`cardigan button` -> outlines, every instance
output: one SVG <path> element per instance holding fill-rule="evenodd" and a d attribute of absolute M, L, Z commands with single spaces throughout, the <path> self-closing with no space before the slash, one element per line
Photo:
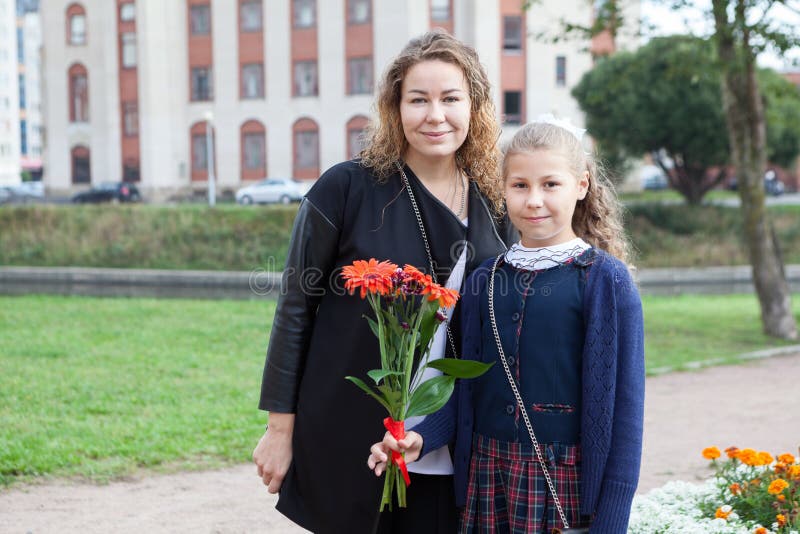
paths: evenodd
<path fill-rule="evenodd" d="M 507 358 L 507 361 L 509 365 L 514 365 L 516 361 L 515 357 L 511 356 Z"/>
<path fill-rule="evenodd" d="M 519 320 L 520 318 L 520 314 L 517 312 L 516 312 L 512 315 L 511 319 L 515 322 Z"/>
<path fill-rule="evenodd" d="M 506 406 L 506 411 L 508 415 L 510 415 L 514 414 L 515 410 L 515 405 L 511 404 L 510 404 Z"/>

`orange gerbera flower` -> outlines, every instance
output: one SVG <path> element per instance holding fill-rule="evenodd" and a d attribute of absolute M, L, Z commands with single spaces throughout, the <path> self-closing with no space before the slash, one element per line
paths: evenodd
<path fill-rule="evenodd" d="M 731 506 L 727 505 L 724 505 L 716 510 L 715 514 L 715 518 L 727 519 L 730 514 L 731 514 L 732 510 Z"/>
<path fill-rule="evenodd" d="M 732 459 L 738 457 L 739 453 L 740 452 L 738 448 L 734 446 L 733 446 L 726 448 L 725 451 L 728 457 Z"/>
<path fill-rule="evenodd" d="M 423 285 L 430 283 L 432 283 L 432 279 L 430 275 L 427 275 L 412 265 L 406 264 L 403 269 L 403 273 L 413 280 Z"/>
<path fill-rule="evenodd" d="M 704 458 L 711 460 L 718 458 L 721 456 L 720 450 L 716 446 L 706 447 L 708 448 L 703 449 L 702 454 Z"/>
<path fill-rule="evenodd" d="M 369 261 L 359 260 L 354 261 L 351 265 L 345 266 L 342 271 L 342 277 L 346 279 L 345 288 L 352 294 L 355 290 L 360 288 L 360 296 L 362 299 L 366 296 L 367 292 L 375 294 L 385 295 L 391 292 L 392 288 L 392 274 L 397 270 L 397 265 L 386 261 L 379 262 L 372 257 Z"/>
<path fill-rule="evenodd" d="M 778 524 L 779 527 L 782 527 L 786 525 L 786 516 L 783 514 L 777 514 L 776 516 L 776 520 Z"/>
<path fill-rule="evenodd" d="M 422 294 L 427 294 L 429 301 L 439 300 L 439 307 L 448 308 L 454 306 L 459 297 L 459 294 L 457 290 L 446 288 L 437 284 L 427 284 L 423 289 Z"/>
<path fill-rule="evenodd" d="M 792 454 L 786 453 L 779 455 L 778 460 L 783 463 L 786 464 L 793 464 L 795 460 L 795 458 Z"/>
<path fill-rule="evenodd" d="M 771 482 L 768 488 L 768 493 L 775 495 L 782 493 L 784 489 L 785 489 L 789 486 L 788 482 L 783 479 L 779 478 Z"/>
<path fill-rule="evenodd" d="M 767 465 L 771 464 L 774 460 L 773 456 L 767 452 L 762 451 L 758 453 L 758 459 L 759 465 Z"/>

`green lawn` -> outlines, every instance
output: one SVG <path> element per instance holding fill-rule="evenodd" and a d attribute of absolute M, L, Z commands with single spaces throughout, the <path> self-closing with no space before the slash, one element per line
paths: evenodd
<path fill-rule="evenodd" d="M 0 485 L 43 475 L 84 477 L 100 481 L 129 474 L 138 469 L 196 469 L 247 461 L 261 432 L 264 416 L 257 408 L 263 358 L 274 307 L 271 301 L 215 301 L 155 299 L 111 299 L 76 297 L 34 296 L 26 297 L 0 297 Z M 782 345 L 761 335 L 754 296 L 648 297 L 644 299 L 648 369 L 678 367 L 697 360 L 734 360 L 735 354 Z M 800 295 L 794 295 L 794 310 L 800 316 Z"/>

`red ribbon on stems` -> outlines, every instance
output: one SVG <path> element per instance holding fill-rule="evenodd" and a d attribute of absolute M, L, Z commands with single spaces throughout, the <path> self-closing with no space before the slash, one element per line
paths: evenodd
<path fill-rule="evenodd" d="M 386 429 L 397 440 L 404 439 L 405 435 L 404 421 L 396 421 L 390 417 L 386 417 L 383 422 Z M 410 485 L 410 479 L 405 460 L 402 454 L 393 450 L 392 453 L 392 460 L 399 468 L 405 481 L 406 486 Z"/>

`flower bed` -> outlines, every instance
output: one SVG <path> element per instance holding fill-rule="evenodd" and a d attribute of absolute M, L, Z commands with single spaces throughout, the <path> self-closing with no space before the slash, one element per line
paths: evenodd
<path fill-rule="evenodd" d="M 792 454 L 782 454 L 775 459 L 769 453 L 733 447 L 726 449 L 727 460 L 719 460 L 722 454 L 715 446 L 703 450 L 703 456 L 711 461 L 715 471 L 714 477 L 699 485 L 674 481 L 634 499 L 629 528 L 630 534 L 800 534 L 800 465 Z"/>

